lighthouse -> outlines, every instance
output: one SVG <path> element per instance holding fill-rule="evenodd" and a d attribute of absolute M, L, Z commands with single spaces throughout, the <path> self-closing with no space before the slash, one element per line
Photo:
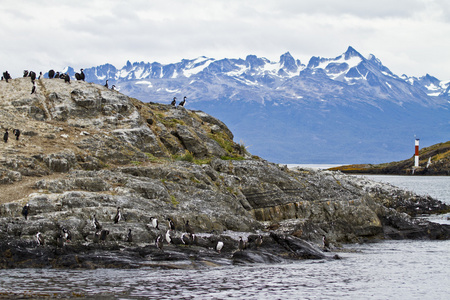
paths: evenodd
<path fill-rule="evenodd" d="M 415 141 L 415 162 L 414 167 L 419 167 L 419 139 L 416 138 Z"/>

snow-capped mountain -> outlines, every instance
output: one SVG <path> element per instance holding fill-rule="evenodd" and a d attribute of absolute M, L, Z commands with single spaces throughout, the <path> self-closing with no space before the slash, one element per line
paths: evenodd
<path fill-rule="evenodd" d="M 273 161 L 289 163 L 381 162 L 400 159 L 412 153 L 410 145 L 417 134 L 430 144 L 448 140 L 449 127 L 450 87 L 449 82 L 443 82 L 429 75 L 419 78 L 395 75 L 372 54 L 366 58 L 350 46 L 345 53 L 334 58 L 312 57 L 306 66 L 288 52 L 280 56 L 280 60 L 276 63 L 250 54 L 245 59 L 215 59 L 204 57 L 164 65 L 159 63 L 129 62 L 120 70 L 110 64 L 84 69 L 87 81 L 102 84 L 108 79 L 110 86 L 114 84 L 123 93 L 144 101 L 170 103 L 175 96 L 180 100 L 187 95 L 187 108 L 204 110 L 225 122 L 240 140 L 249 146 L 251 152 Z M 74 70 L 69 67 L 69 74 L 74 75 Z"/>

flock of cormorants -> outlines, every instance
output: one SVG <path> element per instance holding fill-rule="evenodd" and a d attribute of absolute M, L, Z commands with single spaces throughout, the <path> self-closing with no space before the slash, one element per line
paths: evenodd
<path fill-rule="evenodd" d="M 166 219 L 168 223 L 165 235 L 161 233 L 158 234 L 155 240 L 155 246 L 161 251 L 163 251 L 164 240 L 169 246 L 172 242 L 172 234 L 175 230 L 175 223 L 169 216 Z M 104 229 L 94 214 L 92 218 L 92 225 L 95 230 L 93 240 L 95 242 L 105 242 L 110 230 Z M 187 220 L 184 225 L 185 230 L 182 234 L 180 239 L 182 243 L 186 245 L 197 243 L 197 237 L 193 229 Z M 63 247 L 65 243 L 70 242 L 72 237 L 70 231 L 66 228 L 62 227 L 60 232 L 56 235 L 56 243 L 58 247 Z M 121 212 L 121 208 L 117 206 L 117 211 L 113 220 L 115 225 L 124 218 Z M 36 241 L 38 246 L 43 246 L 46 244 L 42 233 L 38 232 L 36 235 Z M 22 209 L 22 214 L 26 221 L 30 212 L 30 205 L 27 203 Z M 150 217 L 150 221 L 153 228 L 160 231 L 158 218 Z M 129 228 L 124 240 L 129 243 L 133 242 L 132 231 Z M 218 241 L 214 249 L 219 253 L 220 253 L 223 248 L 224 244 L 222 241 Z M 246 247 L 246 243 L 240 238 L 238 246 L 239 251 L 243 251 Z M 260 234 L 255 242 L 256 246 L 259 247 L 262 243 L 262 238 Z"/>

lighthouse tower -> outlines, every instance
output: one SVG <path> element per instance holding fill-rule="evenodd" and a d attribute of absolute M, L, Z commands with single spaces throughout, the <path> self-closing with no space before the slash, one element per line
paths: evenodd
<path fill-rule="evenodd" d="M 419 167 L 419 139 L 416 138 L 415 141 L 415 162 L 414 167 Z"/>

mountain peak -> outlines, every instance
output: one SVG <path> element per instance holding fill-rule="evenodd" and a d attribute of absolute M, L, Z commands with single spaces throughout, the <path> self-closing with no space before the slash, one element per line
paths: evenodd
<path fill-rule="evenodd" d="M 353 57 L 361 57 L 359 58 L 364 59 L 364 57 L 357 51 L 352 47 L 350 45 L 347 50 L 344 54 L 346 60 L 347 60 Z"/>

